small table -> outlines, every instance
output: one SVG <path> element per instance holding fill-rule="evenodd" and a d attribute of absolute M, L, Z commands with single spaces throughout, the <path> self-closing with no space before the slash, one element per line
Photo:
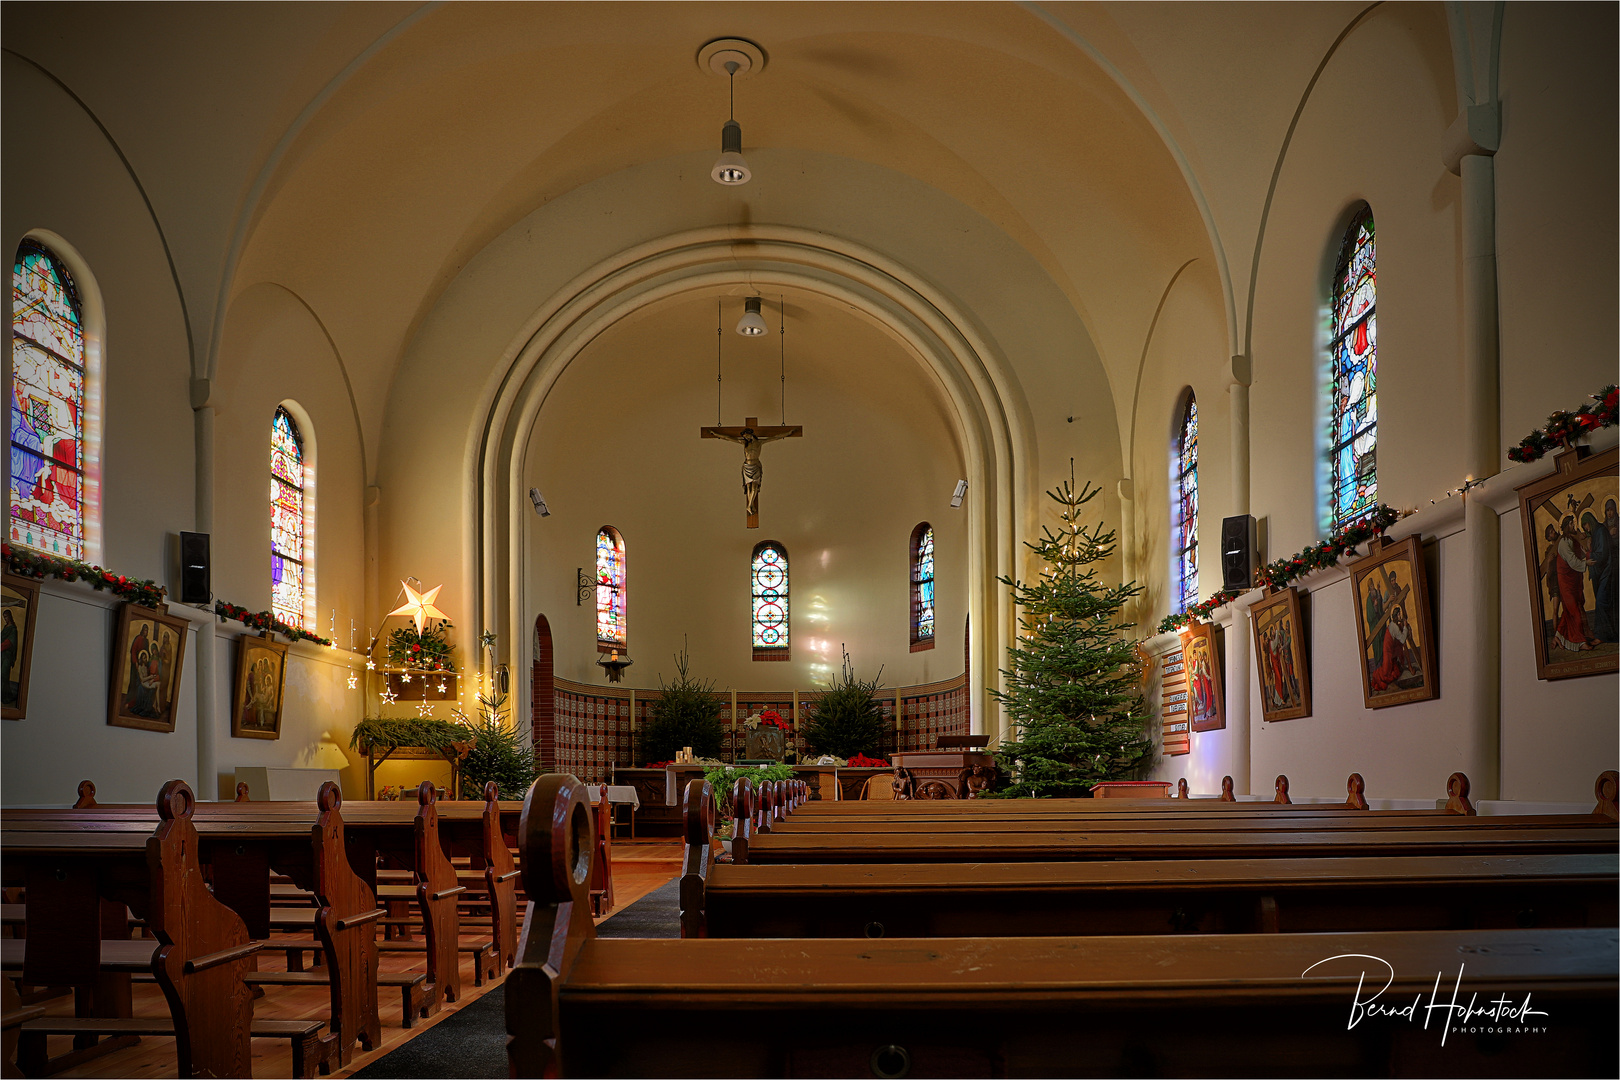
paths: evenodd
<path fill-rule="evenodd" d="M 630 807 L 629 817 L 630 838 L 635 839 L 635 813 L 641 806 L 636 789 L 630 785 L 607 785 L 607 800 L 612 814 L 620 804 Z M 602 785 L 590 784 L 586 786 L 590 803 L 594 805 L 600 801 L 599 795 Z"/>

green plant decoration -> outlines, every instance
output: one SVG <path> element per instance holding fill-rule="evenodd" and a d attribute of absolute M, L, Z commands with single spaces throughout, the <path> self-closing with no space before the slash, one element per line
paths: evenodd
<path fill-rule="evenodd" d="M 882 667 L 872 680 L 862 680 L 856 677 L 848 651 L 841 646 L 843 661 L 841 678 L 816 698 L 804 735 L 814 755 L 829 754 L 845 759 L 860 754 L 871 754 L 877 750 L 884 735 L 884 723 L 876 692 L 881 686 Z"/>
<path fill-rule="evenodd" d="M 689 673 L 689 654 L 683 642 L 683 650 L 674 656 L 678 674 L 669 684 L 659 675 L 661 696 L 653 704 L 650 717 L 642 734 L 641 755 L 643 761 L 663 761 L 673 759 L 677 751 L 691 745 L 695 757 L 717 758 L 721 748 L 723 732 L 721 721 L 722 702 L 712 681 L 698 679 Z"/>
<path fill-rule="evenodd" d="M 454 626 L 448 621 L 441 621 L 418 633 L 413 625 L 397 629 L 390 634 L 387 649 L 388 665 L 414 670 L 455 672 L 456 668 L 450 655 L 454 647 L 448 642 L 446 632 Z"/>
<path fill-rule="evenodd" d="M 497 783 L 501 800 L 521 800 L 538 775 L 528 725 L 508 725 L 506 715 L 507 694 L 478 697 L 481 708 L 478 719 L 465 722 L 473 744 L 461 766 L 462 798 L 482 799 L 485 784 L 491 780 Z"/>
<path fill-rule="evenodd" d="M 706 769 L 704 777 L 714 791 L 721 819 L 730 819 L 734 817 L 732 798 L 733 789 L 737 778 L 747 776 L 757 788 L 759 784 L 791 779 L 796 775 L 794 767 L 785 763 L 761 767 L 719 765 Z"/>
<path fill-rule="evenodd" d="M 1155 749 L 1145 729 L 1149 711 L 1141 695 L 1141 668 L 1130 624 L 1117 621 L 1124 604 L 1141 590 L 1134 582 L 1109 587 L 1100 580 L 1094 565 L 1114 553 L 1115 532 L 1080 524 L 1082 507 L 1100 491 L 1088 484 L 1077 494 L 1069 482 L 1047 494 L 1062 507 L 1057 531 L 1047 527 L 1041 540 L 1027 544 L 1046 565 L 1034 583 L 999 579 L 1012 588 L 1021 628 L 1017 644 L 1008 649 L 1007 691 L 991 690 L 1013 722 L 1019 739 L 1003 741 L 996 751 L 999 766 L 1011 776 L 1011 782 L 993 794 L 1000 797 L 1072 797 L 1084 795 L 1098 781 L 1138 778 L 1153 761 Z"/>
<path fill-rule="evenodd" d="M 403 746 L 428 748 L 440 752 L 446 751 L 454 744 L 470 741 L 469 729 L 462 725 L 445 720 L 375 717 L 366 717 L 357 725 L 351 735 L 350 747 L 364 754 L 371 747 L 390 748 Z"/>

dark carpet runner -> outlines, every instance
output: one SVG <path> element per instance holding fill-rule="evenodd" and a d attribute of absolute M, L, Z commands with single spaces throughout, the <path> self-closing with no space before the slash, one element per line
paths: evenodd
<path fill-rule="evenodd" d="M 505 1049 L 504 985 L 498 987 L 435 1026 L 353 1074 L 356 1080 L 433 1077 L 501 1080 L 509 1075 Z M 675 879 L 608 918 L 597 927 L 597 936 L 605 938 L 679 938 L 679 881 Z"/>

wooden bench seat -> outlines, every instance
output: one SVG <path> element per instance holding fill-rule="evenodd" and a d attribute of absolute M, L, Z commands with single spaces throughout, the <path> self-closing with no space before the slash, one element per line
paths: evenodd
<path fill-rule="evenodd" d="M 402 991 L 402 1028 L 412 1028 L 423 1007 L 422 991 L 427 979 L 426 972 L 379 972 L 376 977 L 377 987 L 398 988 Z M 328 974 L 323 971 L 266 971 L 249 973 L 245 978 L 249 986 L 285 986 L 330 985 Z"/>
<path fill-rule="evenodd" d="M 151 939 L 103 939 L 100 943 L 100 970 L 123 973 L 151 972 L 154 954 L 160 943 Z M 28 938 L 16 939 L 0 939 L 0 969 L 11 974 L 23 971 Z"/>
<path fill-rule="evenodd" d="M 508 1055 L 513 1076 L 1203 1075 L 1224 1070 L 1251 1076 L 1614 1075 L 1617 1064 L 1615 1013 L 1620 1000 L 1620 936 L 1614 929 L 1533 929 L 1301 934 L 893 939 L 597 939 L 588 908 L 591 832 L 582 784 L 553 774 L 536 782 L 524 817 L 523 880 L 533 906 L 523 954 L 507 983 Z M 1382 1016 L 1347 1025 L 1360 986 L 1387 973 L 1367 957 L 1384 958 L 1393 970 L 1381 1000 L 1399 1009 L 1432 993 L 1445 1004 L 1455 983 L 1462 999 L 1530 996 L 1547 1018 L 1547 1033 L 1503 1038 Z M 717 1035 L 711 1016 L 746 1017 Z"/>
<path fill-rule="evenodd" d="M 322 948 L 321 943 L 313 938 L 288 939 L 274 938 L 265 941 L 265 949 L 287 953 L 289 970 L 302 971 L 302 957 L 305 952 L 314 953 L 318 961 Z M 471 955 L 475 957 L 474 974 L 475 985 L 482 985 L 486 978 L 492 978 L 499 973 L 495 963 L 493 941 L 458 943 L 458 953 Z M 426 953 L 426 942 L 378 940 L 374 945 L 379 953 Z"/>
<path fill-rule="evenodd" d="M 51 1035 L 95 1036 L 104 1038 L 138 1036 L 175 1036 L 175 1025 L 171 1018 L 95 1018 L 45 1017 L 26 1021 L 21 1026 L 18 1047 L 18 1064 L 26 1075 L 42 1075 L 45 1068 L 45 1037 Z M 294 1075 L 301 1078 L 313 1078 L 318 1067 L 327 1072 L 334 1063 L 328 1060 L 329 1051 L 321 1039 L 326 1025 L 323 1020 L 272 1020 L 254 1018 L 248 1030 L 252 1038 L 286 1039 L 291 1043 Z"/>

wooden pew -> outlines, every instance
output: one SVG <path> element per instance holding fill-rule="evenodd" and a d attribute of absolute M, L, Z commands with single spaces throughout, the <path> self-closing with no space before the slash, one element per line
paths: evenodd
<path fill-rule="evenodd" d="M 194 797 L 184 781 L 165 783 L 157 802 L 159 825 L 148 833 L 80 828 L 70 823 L 51 829 L 14 831 L 4 819 L 0 855 L 5 883 L 25 885 L 28 899 L 21 976 L 24 982 L 81 985 L 93 980 L 102 965 L 101 901 L 105 899 L 129 906 L 155 935 L 155 941 L 128 941 L 125 951 L 150 950 L 146 965 L 161 986 L 172 1013 L 168 1021 L 104 1017 L 27 1020 L 20 1025 L 18 1054 L 24 1071 L 34 1075 L 70 1064 L 45 1060 L 46 1034 L 174 1035 L 180 1076 L 250 1076 L 249 1038 L 255 1036 L 290 1038 L 303 1075 L 311 1075 L 319 1057 L 321 1021 L 253 1021 L 251 993 L 243 979 L 260 944 L 251 940 L 241 917 L 210 895 L 197 857 L 198 835 L 192 821 Z"/>
<path fill-rule="evenodd" d="M 1063 934 L 1290 931 L 1620 925 L 1616 903 L 1620 858 L 1615 853 L 1571 856 L 1292 859 L 950 864 L 746 865 L 753 796 L 746 778 L 738 779 L 732 795 L 744 847 L 740 863 L 701 866 L 709 813 L 696 786 L 686 791 L 687 855 L 681 890 L 682 936 L 760 937 L 1011 936 Z"/>
<path fill-rule="evenodd" d="M 507 982 L 508 1055 L 515 1076 L 1188 1075 L 1230 1070 L 1247 1075 L 1611 1075 L 1616 1067 L 1615 1022 L 1620 941 L 1613 930 L 1488 930 L 1379 933 L 931 939 L 924 948 L 902 939 L 597 940 L 587 904 L 593 830 L 580 783 L 569 776 L 546 776 L 531 789 L 522 821 L 522 863 L 530 907 L 519 962 Z M 1394 968 L 1382 1000 L 1401 1006 L 1455 980 L 1465 1002 L 1474 991 L 1532 998 L 1554 1032 L 1503 1039 L 1439 1031 L 1388 1017 L 1345 1025 L 1365 970 L 1361 955 L 1385 959 Z M 702 1017 L 747 1014 L 720 1037 Z"/>
<path fill-rule="evenodd" d="M 430 1016 L 459 996 L 459 924 L 457 899 L 463 891 L 444 851 L 446 840 L 483 858 L 486 839 L 486 804 L 446 802 L 446 814 L 440 815 L 435 791 L 419 790 L 417 805 L 383 802 L 348 803 L 345 812 L 346 849 L 355 872 L 376 893 L 379 854 L 415 872 L 419 885 L 411 891 L 427 928 L 428 980 L 420 995 L 420 1015 Z M 211 864 L 215 894 L 243 916 L 255 938 L 269 938 L 273 916 L 268 876 L 272 868 L 293 878 L 300 888 L 308 890 L 307 872 L 299 878 L 308 851 L 287 846 L 287 823 L 302 820 L 306 829 L 317 804 L 300 802 L 199 804 L 196 820 L 202 839 L 203 859 Z M 89 829 L 129 828 L 138 808 L 93 804 L 73 811 L 35 810 L 14 812 L 15 827 L 28 828 L 28 822 L 72 814 Z M 492 899 L 515 905 L 515 889 L 498 890 Z M 282 915 L 277 924 L 303 929 L 308 915 L 291 920 Z M 435 875 L 433 888 L 421 889 L 425 866 Z M 407 999 L 416 992 L 409 986 L 400 985 Z M 515 804 L 500 804 L 503 822 L 507 808 Z M 492 924 L 505 916 L 496 910 Z M 483 949 L 475 962 L 485 964 Z"/>

